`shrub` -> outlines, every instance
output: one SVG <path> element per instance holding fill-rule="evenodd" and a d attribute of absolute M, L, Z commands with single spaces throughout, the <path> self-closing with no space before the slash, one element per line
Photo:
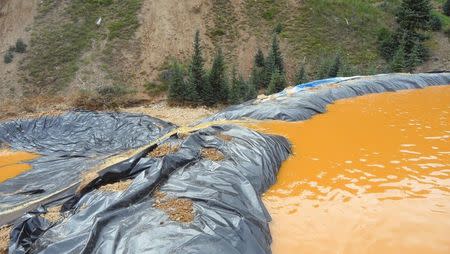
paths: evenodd
<path fill-rule="evenodd" d="M 90 110 L 102 110 L 115 109 L 132 104 L 132 100 L 127 96 L 135 92 L 121 85 L 113 85 L 111 86 L 105 86 L 95 89 L 94 91 L 82 90 L 80 92 L 74 103 L 74 107 Z"/>
<path fill-rule="evenodd" d="M 285 76 L 278 71 L 274 71 L 271 76 L 271 80 L 269 84 L 268 90 L 268 94 L 271 94 L 280 92 L 286 87 L 286 83 Z"/>
<path fill-rule="evenodd" d="M 391 63 L 391 67 L 392 71 L 397 72 L 402 72 L 405 68 L 406 67 L 405 60 L 405 51 L 403 45 L 399 47 L 395 54 Z"/>
<path fill-rule="evenodd" d="M 303 64 L 301 64 L 295 78 L 296 78 L 295 81 L 296 85 L 306 83 L 308 81 L 307 78 L 306 72 Z"/>
<path fill-rule="evenodd" d="M 443 12 L 446 16 L 450 16 L 450 0 L 447 0 L 443 6 Z"/>
<path fill-rule="evenodd" d="M 444 32 L 450 40 L 450 27 L 446 29 L 445 28 Z"/>
<path fill-rule="evenodd" d="M 26 51 L 27 46 L 23 41 L 22 39 L 18 39 L 16 42 L 15 47 L 15 51 L 19 53 L 25 53 Z"/>
<path fill-rule="evenodd" d="M 283 31 L 283 25 L 281 23 L 277 23 L 277 24 L 274 29 L 274 33 L 279 34 Z"/>
<path fill-rule="evenodd" d="M 383 28 L 378 31 L 378 49 L 380 53 L 380 54 L 385 60 L 390 61 L 395 53 L 395 52 L 397 48 L 397 44 L 396 39 L 394 34 L 387 29 Z"/>
<path fill-rule="evenodd" d="M 156 96 L 162 94 L 168 90 L 168 86 L 164 83 L 156 84 L 158 83 L 149 82 L 147 82 L 144 84 L 145 92 L 148 94 L 152 96 Z"/>
<path fill-rule="evenodd" d="M 185 74 L 183 67 L 178 63 L 174 62 L 170 68 L 170 72 L 172 73 L 169 83 L 168 98 L 170 103 L 174 104 L 175 103 L 182 103 L 187 99 L 186 96 L 186 83 L 184 78 Z"/>
<path fill-rule="evenodd" d="M 4 63 L 8 64 L 12 62 L 14 57 L 13 53 L 11 51 L 7 51 L 4 55 Z"/>
<path fill-rule="evenodd" d="M 429 26 L 432 31 L 440 31 L 442 28 L 442 22 L 440 18 L 436 15 L 432 15 L 432 16 L 429 22 Z"/>
<path fill-rule="evenodd" d="M 328 73 L 328 77 L 337 77 L 338 74 L 340 69 L 342 68 L 342 64 L 341 57 L 339 53 L 337 53 L 331 65 Z"/>

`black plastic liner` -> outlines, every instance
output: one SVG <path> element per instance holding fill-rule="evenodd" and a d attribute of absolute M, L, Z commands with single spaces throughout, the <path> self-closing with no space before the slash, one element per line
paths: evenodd
<path fill-rule="evenodd" d="M 83 189 L 82 194 L 71 197 L 64 205 L 66 217 L 61 223 L 53 224 L 39 216 L 39 211 L 27 215 L 17 222 L 12 234 L 11 253 L 201 253 L 270 253 L 270 245 L 271 241 L 268 224 L 270 217 L 263 204 L 260 197 L 276 180 L 276 174 L 282 162 L 289 154 L 289 143 L 284 137 L 262 135 L 245 128 L 229 125 L 206 128 L 196 132 L 183 141 L 172 136 L 167 142 L 182 143 L 179 151 L 161 158 L 150 158 L 145 156 L 154 146 L 128 160 L 105 169 L 97 179 Z M 186 198 L 193 200 L 195 217 L 192 223 L 171 222 L 163 212 L 153 207 L 155 200 L 152 195 L 157 188 L 171 197 Z M 95 189 L 101 185 L 129 177 L 137 175 L 125 192 L 103 192 Z M 224 154 L 224 161 L 212 161 L 200 156 L 202 148 L 216 148 Z M 215 135 L 219 133 L 232 137 L 231 141 L 225 141 Z"/>
<path fill-rule="evenodd" d="M 230 107 L 221 112 L 202 121 L 206 122 L 225 119 L 230 120 L 235 119 L 250 118 L 260 120 L 267 120 L 272 119 L 276 120 L 293 121 L 305 120 L 310 118 L 317 113 L 325 113 L 327 105 L 332 103 L 337 100 L 347 98 L 373 93 L 390 92 L 401 90 L 423 88 L 429 86 L 450 84 L 450 73 L 425 74 L 385 74 L 373 76 L 360 77 L 356 77 L 348 79 L 331 79 L 323 86 L 316 86 L 320 90 L 307 91 L 301 89 L 304 85 L 300 85 L 293 89 L 293 94 L 287 95 L 285 91 L 278 94 L 269 99 L 259 102 L 255 100 L 250 101 L 243 104 Z M 311 82 L 321 85 L 324 82 Z"/>
<path fill-rule="evenodd" d="M 270 253 L 271 238 L 268 225 L 270 217 L 261 200 L 261 194 L 275 182 L 276 174 L 282 162 L 290 154 L 289 142 L 283 137 L 260 134 L 251 130 L 233 125 L 219 125 L 193 132 L 185 141 L 173 135 L 160 142 L 181 143 L 181 148 L 178 152 L 159 158 L 151 158 L 146 155 L 160 144 L 149 145 L 137 155 L 100 171 L 98 176 L 76 194 L 65 195 L 23 216 L 13 224 L 9 253 L 240 253 Z M 314 83 L 320 89 L 306 90 L 299 86 L 293 95 L 283 92 L 265 101 L 253 101 L 232 107 L 202 122 L 208 122 L 213 120 L 249 118 L 260 119 L 275 119 L 293 121 L 306 119 L 315 114 L 325 112 L 326 106 L 336 100 L 365 94 L 450 84 L 450 73 L 409 75 L 405 74 L 378 75 L 371 77 L 356 77 L 348 79 L 334 79 Z M 157 189 L 172 197 L 187 198 L 193 201 L 195 217 L 192 223 L 172 222 L 165 213 L 154 207 L 155 201 L 154 194 Z M 64 219 L 55 223 L 46 220 L 40 215 L 56 204 L 63 204 L 62 213 Z M 102 185 L 124 180 L 133 179 L 127 190 L 119 192 L 105 192 L 98 189 Z M 225 160 L 216 162 L 201 157 L 201 148 L 210 147 L 220 150 L 225 156 Z M 84 165 L 90 160 L 103 160 L 102 149 L 93 149 L 100 155 L 94 158 L 74 157 L 81 160 L 63 169 L 67 171 L 79 163 Z M 232 136 L 231 140 L 223 140 L 218 133 Z M 316 86 L 309 83 L 308 88 Z M 130 132 L 123 135 L 135 135 Z"/>
<path fill-rule="evenodd" d="M 114 154 L 144 145 L 163 135 L 176 126 L 155 118 L 140 115 L 120 113 L 99 113 L 83 111 L 65 113 L 60 116 L 49 116 L 35 119 L 11 121 L 0 123 L 0 143 L 6 143 L 14 149 L 35 152 L 44 156 L 31 161 L 32 169 L 27 172 L 0 184 L 0 225 L 8 222 L 40 204 L 65 195 L 73 194 L 80 180 L 81 173 L 95 166 Z"/>

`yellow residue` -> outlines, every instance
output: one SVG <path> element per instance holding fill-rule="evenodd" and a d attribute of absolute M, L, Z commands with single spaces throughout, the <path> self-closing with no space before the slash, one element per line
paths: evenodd
<path fill-rule="evenodd" d="M 370 95 L 340 101 L 328 107 L 328 112 L 314 117 L 309 121 L 292 123 L 273 121 L 258 123 L 254 127 L 265 132 L 286 136 L 293 145 L 293 155 L 283 165 L 279 172 L 276 184 L 265 194 L 263 199 L 272 216 L 271 230 L 273 239 L 273 253 L 414 253 L 450 253 L 450 176 L 450 150 L 449 139 L 450 85 L 423 89 Z"/>
<path fill-rule="evenodd" d="M 8 179 L 13 178 L 18 175 L 32 168 L 30 165 L 22 162 L 31 160 L 38 157 L 38 155 L 31 153 L 19 151 L 14 151 L 7 149 L 0 149 L 0 183 Z"/>

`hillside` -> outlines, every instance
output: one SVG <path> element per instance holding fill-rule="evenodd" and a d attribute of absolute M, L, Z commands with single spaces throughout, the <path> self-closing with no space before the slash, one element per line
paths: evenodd
<path fill-rule="evenodd" d="M 16 54 L 11 64 L 0 63 L 0 90 L 4 105 L 14 103 L 33 96 L 27 103 L 20 103 L 26 112 L 36 110 L 34 105 L 38 100 L 38 106 L 52 104 L 70 105 L 80 92 L 84 92 L 108 85 L 122 85 L 139 92 L 135 97 L 146 101 L 157 94 L 145 93 L 144 87 L 151 87 L 156 93 L 164 76 L 164 72 L 171 57 L 187 62 L 192 50 L 193 35 L 198 28 L 201 32 L 203 45 L 208 63 L 217 47 L 223 47 L 229 69 L 234 64 L 245 75 L 249 74 L 257 47 L 266 53 L 274 27 L 279 28 L 282 51 L 286 62 L 288 78 L 291 82 L 299 63 L 304 62 L 309 73 L 314 73 L 322 60 L 340 51 L 346 61 L 359 75 L 386 71 L 386 63 L 377 52 L 377 31 L 395 26 L 394 13 L 399 1 L 353 0 L 215 0 L 211 1 L 203 0 L 170 1 L 166 0 L 75 0 L 71 1 L 41 0 L 0 0 L 0 52 L 4 53 L 20 37 L 29 45 L 26 54 Z M 429 61 L 419 67 L 417 71 L 427 71 L 448 68 L 450 52 L 448 37 L 442 32 L 432 32 L 429 43 L 432 55 Z M 450 28 L 450 19 L 441 14 L 445 29 Z M 433 1 L 437 10 L 443 1 Z"/>

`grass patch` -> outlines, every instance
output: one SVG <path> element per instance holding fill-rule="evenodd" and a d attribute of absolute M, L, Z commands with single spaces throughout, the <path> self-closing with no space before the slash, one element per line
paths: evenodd
<path fill-rule="evenodd" d="M 64 3 L 54 0 L 44 0 L 40 5 L 35 28 L 31 38 L 30 53 L 23 67 L 27 74 L 26 82 L 43 87 L 51 87 L 55 90 L 59 90 L 72 81 L 79 67 L 81 57 L 88 50 L 95 41 L 107 40 L 106 48 L 113 52 L 118 48 L 120 39 L 127 40 L 133 35 L 138 25 L 137 13 L 141 5 L 141 0 L 75 0 Z M 103 22 L 97 27 L 96 20 L 101 17 Z M 108 61 L 108 65 L 115 64 Z"/>
<path fill-rule="evenodd" d="M 236 15 L 235 17 L 234 9 L 230 0 L 213 0 L 212 3 L 212 26 L 208 27 L 208 36 L 216 43 L 223 40 L 232 40 L 237 37 L 237 33 L 236 29 L 234 25 L 237 20 Z"/>
<path fill-rule="evenodd" d="M 134 100 L 129 96 L 136 92 L 124 86 L 120 85 L 114 85 L 112 86 L 106 86 L 98 88 L 94 91 L 85 90 L 81 90 L 74 103 L 74 107 L 82 109 L 93 110 L 99 110 L 118 109 L 116 108 L 132 105 L 134 104 Z"/>

